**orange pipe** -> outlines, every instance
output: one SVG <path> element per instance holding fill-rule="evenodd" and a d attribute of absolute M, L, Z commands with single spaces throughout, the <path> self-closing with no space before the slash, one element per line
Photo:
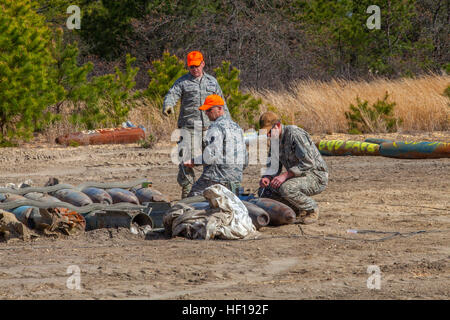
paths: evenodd
<path fill-rule="evenodd" d="M 68 145 L 72 143 L 76 143 L 82 145 L 89 145 L 112 144 L 119 144 L 134 143 L 140 140 L 145 138 L 145 131 L 141 128 L 114 128 L 110 129 L 100 129 L 96 130 L 73 133 L 62 136 L 56 138 L 56 143 L 66 145 Z"/>

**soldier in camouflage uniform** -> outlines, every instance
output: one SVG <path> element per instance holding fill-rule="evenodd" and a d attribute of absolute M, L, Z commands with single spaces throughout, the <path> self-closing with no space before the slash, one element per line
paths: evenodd
<path fill-rule="evenodd" d="M 328 181 L 328 171 L 327 166 L 320 153 L 307 132 L 297 126 L 291 125 L 286 126 L 282 125 L 277 115 L 271 112 L 267 112 L 260 117 L 260 127 L 269 131 L 267 136 L 279 139 L 279 152 L 278 159 L 270 159 L 274 161 L 279 161 L 278 172 L 272 175 L 263 176 L 260 182 L 260 196 L 265 197 L 269 197 L 282 202 L 293 208 L 297 215 L 297 223 L 308 224 L 316 222 L 319 216 L 319 211 L 317 203 L 310 196 L 320 193 L 326 188 Z M 287 171 L 281 174 L 283 165 Z"/>
<path fill-rule="evenodd" d="M 181 98 L 180 113 L 178 119 L 178 128 L 188 130 L 191 140 L 187 144 L 191 149 L 191 155 L 193 152 L 194 126 L 194 122 L 198 122 L 203 131 L 206 131 L 210 124 L 210 122 L 204 111 L 198 110 L 198 106 L 202 104 L 207 96 L 213 94 L 217 94 L 223 97 L 222 91 L 216 79 L 203 71 L 205 64 L 202 54 L 198 51 L 192 51 L 187 56 L 187 64 L 189 69 L 189 73 L 177 79 L 165 97 L 163 104 L 163 114 L 168 115 L 174 113 L 174 107 Z M 185 198 L 189 192 L 195 177 L 193 169 L 180 165 L 178 173 L 177 180 L 182 189 L 182 198 Z M 230 116 L 226 103 L 224 106 L 226 114 Z M 181 147 L 179 151 L 181 158 L 183 155 L 183 151 Z"/>
<path fill-rule="evenodd" d="M 202 160 L 203 167 L 203 172 L 201 176 L 194 184 L 188 196 L 201 195 L 206 188 L 215 184 L 222 184 L 237 195 L 242 180 L 243 170 L 248 166 L 248 155 L 244 140 L 243 131 L 238 125 L 225 115 L 223 99 L 217 95 L 210 95 L 205 99 L 205 103 L 199 109 L 204 110 L 209 118 L 212 122 L 205 136 L 206 144 Z M 186 163 L 185 166 L 191 167 L 200 161 L 194 159 Z"/>

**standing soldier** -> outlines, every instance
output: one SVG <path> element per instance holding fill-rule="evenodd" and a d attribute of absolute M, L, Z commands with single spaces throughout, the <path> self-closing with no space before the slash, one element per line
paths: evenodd
<path fill-rule="evenodd" d="M 267 129 L 269 137 L 278 138 L 279 144 L 279 159 L 269 159 L 272 161 L 279 161 L 278 171 L 275 175 L 269 176 L 263 176 L 260 182 L 260 196 L 272 198 L 282 202 L 293 208 L 297 215 L 297 219 L 296 223 L 307 224 L 313 223 L 317 221 L 319 216 L 319 209 L 317 203 L 309 196 L 321 193 L 326 188 L 328 181 L 328 171 L 327 166 L 320 153 L 307 132 L 300 128 L 294 125 L 282 125 L 277 115 L 272 112 L 266 112 L 260 118 L 260 125 L 261 129 Z M 281 174 L 283 165 L 287 171 Z"/>
<path fill-rule="evenodd" d="M 244 140 L 243 131 L 230 117 L 226 116 L 224 110 L 225 104 L 223 99 L 218 95 L 213 94 L 207 97 L 204 103 L 199 109 L 204 111 L 212 123 L 211 124 L 205 136 L 205 150 L 202 158 L 203 170 L 201 177 L 195 182 L 188 196 L 195 196 L 203 193 L 205 189 L 215 184 L 222 184 L 237 195 L 242 181 L 243 171 L 248 164 L 248 156 Z M 191 168 L 200 161 L 191 160 L 183 164 Z"/>
<path fill-rule="evenodd" d="M 187 56 L 187 64 L 189 69 L 189 73 L 177 79 L 165 97 L 163 104 L 163 114 L 168 115 L 174 113 L 174 107 L 181 98 L 181 105 L 178 120 L 178 128 L 187 130 L 190 134 L 191 141 L 187 144 L 191 147 L 191 154 L 193 153 L 194 127 L 194 122 L 198 121 L 201 125 L 203 131 L 207 130 L 210 123 L 208 118 L 204 112 L 198 109 L 198 106 L 202 105 L 208 95 L 215 94 L 220 95 L 223 99 L 223 93 L 216 79 L 203 71 L 205 64 L 202 53 L 198 51 L 192 51 Z M 193 168 L 187 168 L 180 164 L 178 173 L 177 180 L 182 189 L 182 199 L 187 196 L 194 182 L 195 176 Z M 230 117 L 229 111 L 225 103 L 224 107 L 226 114 Z M 181 157 L 183 156 L 183 150 L 180 148 L 179 152 Z"/>

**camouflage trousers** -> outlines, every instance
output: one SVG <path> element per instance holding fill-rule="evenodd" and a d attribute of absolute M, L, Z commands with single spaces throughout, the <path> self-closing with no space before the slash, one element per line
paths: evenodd
<path fill-rule="evenodd" d="M 318 208 L 318 204 L 310 196 L 321 193 L 326 187 L 328 183 L 328 174 L 322 172 L 318 173 L 311 172 L 307 172 L 304 176 L 291 178 L 284 182 L 278 189 L 268 188 L 260 188 L 258 194 L 262 197 L 272 198 L 285 204 L 292 208 L 297 213 L 304 211 L 309 212 Z"/>
<path fill-rule="evenodd" d="M 184 166 L 181 162 L 178 169 L 177 180 L 178 184 L 183 188 L 183 194 L 188 194 L 191 189 L 195 181 L 195 173 L 193 168 L 189 168 Z M 194 156 L 194 129 L 180 128 L 189 131 L 190 135 L 190 140 L 187 144 L 190 148 L 191 158 L 195 157 Z M 178 148 L 180 157 L 183 157 L 183 153 L 185 152 L 180 145 L 181 139 L 180 139 Z M 204 143 L 203 142 L 201 148 L 202 148 L 201 152 L 197 151 L 200 155 L 203 151 L 204 147 Z M 207 131 L 203 131 L 204 134 Z M 186 144 L 183 145 L 186 147 Z"/>
<path fill-rule="evenodd" d="M 196 181 L 192 187 L 190 193 L 189 191 L 188 197 L 196 196 L 198 195 L 202 195 L 204 190 L 209 187 L 216 184 L 220 184 L 224 186 L 233 192 L 233 193 L 238 194 L 239 190 L 240 184 L 239 182 L 229 183 L 222 183 L 209 180 L 200 178 Z"/>

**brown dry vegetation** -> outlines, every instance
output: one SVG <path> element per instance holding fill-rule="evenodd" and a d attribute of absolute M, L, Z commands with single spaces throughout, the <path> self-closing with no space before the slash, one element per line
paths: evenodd
<path fill-rule="evenodd" d="M 159 106 L 155 103 L 144 98 L 136 102 L 136 106 L 130 112 L 128 117 L 133 124 L 138 125 L 142 125 L 146 128 L 150 128 L 150 132 L 158 138 L 163 138 L 164 136 L 165 141 L 170 140 L 171 133 L 177 128 L 177 121 L 179 106 L 179 102 L 175 109 L 175 115 L 168 116 L 164 116 Z"/>
<path fill-rule="evenodd" d="M 348 133 L 348 127 L 344 112 L 349 111 L 350 104 L 356 104 L 356 97 L 367 101 L 371 104 L 384 97 L 385 93 L 389 93 L 388 102 L 395 102 L 394 115 L 403 120 L 398 132 L 408 133 L 417 132 L 446 131 L 450 129 L 450 101 L 443 93 L 446 87 L 450 86 L 450 77 L 434 75 L 417 78 L 406 78 L 395 80 L 379 79 L 371 82 L 363 81 L 357 81 L 334 80 L 330 82 L 312 81 L 301 81 L 293 83 L 289 91 L 261 90 L 248 90 L 256 97 L 260 97 L 264 100 L 261 112 L 268 110 L 276 111 L 281 115 L 284 123 L 298 125 L 310 132 L 315 134 Z M 159 141 L 170 141 L 171 134 L 177 127 L 178 108 L 174 115 L 167 117 L 163 115 L 158 105 L 144 98 L 134 102 L 135 106 L 130 112 L 128 119 L 136 125 L 140 124 L 150 129 L 151 134 Z M 81 129 L 72 125 L 66 119 L 49 128 L 44 134 L 46 141 L 53 143 L 56 136 Z"/>
<path fill-rule="evenodd" d="M 275 107 L 282 116 L 284 122 L 298 125 L 313 133 L 340 133 L 347 132 L 348 128 L 345 116 L 345 111 L 349 111 L 349 106 L 356 103 L 356 97 L 367 101 L 371 104 L 384 97 L 385 93 L 389 94 L 389 102 L 395 101 L 394 116 L 404 120 L 399 129 L 402 132 L 425 131 L 445 131 L 449 129 L 450 117 L 449 99 L 443 95 L 444 90 L 450 83 L 450 76 L 435 76 L 416 78 L 404 78 L 397 80 L 391 80 L 379 79 L 371 82 L 363 81 L 357 81 L 334 80 L 330 82 L 312 81 L 299 81 L 292 84 L 289 91 L 284 92 L 267 90 L 261 91 L 251 90 L 252 94 L 263 99 L 267 108 Z"/>

